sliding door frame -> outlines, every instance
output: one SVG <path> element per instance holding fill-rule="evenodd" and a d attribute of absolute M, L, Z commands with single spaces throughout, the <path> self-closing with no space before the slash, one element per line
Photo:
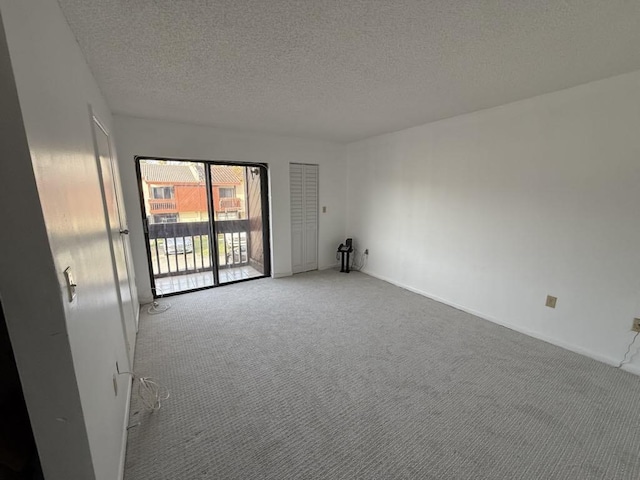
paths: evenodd
<path fill-rule="evenodd" d="M 168 157 L 135 155 L 134 160 L 138 186 L 138 190 L 147 258 L 147 262 L 153 298 L 166 297 L 234 284 L 271 276 L 270 220 L 268 181 L 269 168 L 267 163 L 192 159 Z M 156 287 L 153 269 L 152 256 L 149 240 L 149 230 L 144 198 L 141 165 L 144 160 L 199 163 L 205 165 L 205 183 L 207 191 L 207 206 L 209 210 L 209 231 L 211 248 L 209 250 L 210 262 L 214 279 L 214 285 L 206 286 L 158 295 Z M 219 283 L 219 257 L 213 193 L 210 167 L 214 165 L 248 167 L 246 168 L 257 167 L 261 172 L 260 179 L 262 216 L 263 258 L 264 271 L 263 275 Z"/>
<path fill-rule="evenodd" d="M 219 277 L 219 257 L 215 213 L 214 201 L 212 191 L 211 170 L 209 165 L 205 165 L 205 184 L 207 192 L 208 223 L 209 223 L 210 246 L 209 251 L 210 260 L 213 276 L 213 286 L 220 286 Z"/>

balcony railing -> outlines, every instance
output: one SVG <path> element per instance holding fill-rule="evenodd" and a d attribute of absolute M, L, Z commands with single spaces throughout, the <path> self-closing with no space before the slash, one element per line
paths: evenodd
<path fill-rule="evenodd" d="M 238 210 L 241 208 L 242 202 L 240 198 L 232 197 L 224 197 L 219 199 L 220 210 Z"/>
<path fill-rule="evenodd" d="M 175 199 L 149 199 L 149 207 L 150 213 L 167 212 L 176 212 L 177 208 Z"/>
<path fill-rule="evenodd" d="M 154 278 L 210 271 L 212 267 L 213 248 L 210 241 L 209 222 L 185 222 L 183 223 L 172 223 L 152 224 L 148 225 L 151 259 Z M 225 220 L 216 222 L 218 258 L 217 264 L 219 268 L 228 268 L 244 266 L 249 263 L 248 253 L 249 227 L 249 220 Z"/>

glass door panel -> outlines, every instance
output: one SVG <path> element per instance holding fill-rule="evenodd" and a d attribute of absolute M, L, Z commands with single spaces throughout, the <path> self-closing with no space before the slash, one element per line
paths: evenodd
<path fill-rule="evenodd" d="M 265 167 L 232 165 L 210 165 L 210 172 L 214 217 L 214 229 L 217 239 L 218 276 L 220 284 L 262 276 L 269 273 L 265 268 L 264 233 L 265 218 L 264 213 L 265 196 L 263 194 L 263 182 L 266 182 L 266 172 Z"/>
<path fill-rule="evenodd" d="M 155 296 L 182 292 L 215 285 L 213 254 L 212 250 L 209 208 L 209 197 L 207 193 L 206 164 L 197 162 L 173 161 L 146 159 L 139 159 L 141 195 L 145 217 L 145 229 L 147 234 L 149 258 Z"/>
<path fill-rule="evenodd" d="M 147 158 L 137 158 L 140 196 L 143 213 L 149 265 L 154 297 L 200 289 L 242 280 L 270 275 L 270 264 L 268 222 L 267 175 L 266 167 L 259 165 L 248 166 L 201 161 L 197 162 Z"/>

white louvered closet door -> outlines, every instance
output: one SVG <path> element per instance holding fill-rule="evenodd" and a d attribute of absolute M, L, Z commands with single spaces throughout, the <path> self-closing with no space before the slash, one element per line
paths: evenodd
<path fill-rule="evenodd" d="M 292 273 L 298 273 L 318 269 L 318 165 L 290 164 L 291 223 L 292 233 Z"/>

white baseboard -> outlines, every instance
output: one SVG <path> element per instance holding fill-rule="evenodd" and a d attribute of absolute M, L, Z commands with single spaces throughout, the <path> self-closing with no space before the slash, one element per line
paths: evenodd
<path fill-rule="evenodd" d="M 320 267 L 319 268 L 318 270 L 324 270 L 331 269 L 339 267 L 339 263 L 335 262 L 337 263 L 335 263 Z"/>
<path fill-rule="evenodd" d="M 577 345 L 554 338 L 533 330 L 498 319 L 480 312 L 455 303 L 421 290 L 401 283 L 381 275 L 368 271 L 362 271 L 368 275 L 374 277 L 402 288 L 465 312 L 491 322 L 562 348 L 591 358 L 604 363 L 617 367 L 621 360 L 600 354 L 586 349 Z M 640 376 L 640 365 L 632 364 L 625 364 L 622 369 Z"/>
<path fill-rule="evenodd" d="M 291 276 L 293 275 L 293 272 L 273 272 L 272 274 L 272 278 L 281 278 Z"/>
<path fill-rule="evenodd" d="M 640 376 L 640 366 L 633 364 L 626 364 L 621 367 L 621 369 Z"/>
<path fill-rule="evenodd" d="M 120 456 L 120 464 L 119 469 L 118 480 L 124 480 L 124 475 L 127 443 L 128 439 L 128 430 L 129 422 L 130 406 L 133 382 L 133 378 L 130 378 L 128 384 L 126 395 L 126 402 L 122 436 L 122 442 Z"/>

